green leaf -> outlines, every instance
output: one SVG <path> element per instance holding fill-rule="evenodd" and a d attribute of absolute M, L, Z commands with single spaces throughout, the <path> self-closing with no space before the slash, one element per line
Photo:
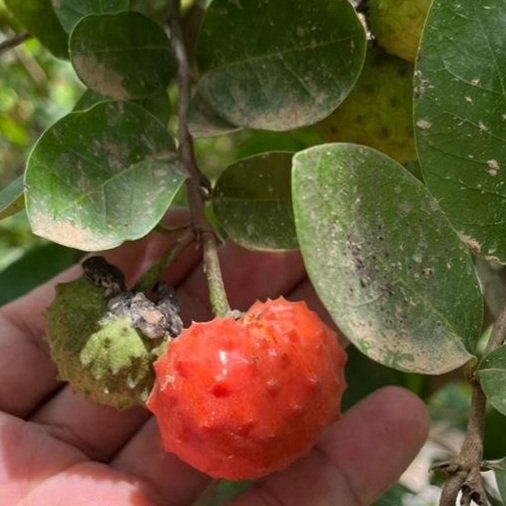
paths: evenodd
<path fill-rule="evenodd" d="M 24 208 L 24 195 L 23 176 L 20 176 L 13 181 L 6 187 L 0 191 L 0 220 L 16 214 Z"/>
<path fill-rule="evenodd" d="M 175 73 L 175 64 L 167 36 L 162 28 L 150 19 L 137 12 L 124 12 L 115 14 L 90 15 L 81 19 L 72 32 L 70 38 L 70 51 L 71 61 L 79 77 L 91 89 L 105 96 L 121 100 L 144 98 L 163 93 Z"/>
<path fill-rule="evenodd" d="M 238 0 L 214 0 L 206 12 L 197 45 L 197 60 L 202 75 L 197 88 L 204 100 L 225 120 L 237 126 L 273 130 L 288 130 L 317 122 L 327 116 L 344 100 L 356 81 L 365 56 L 365 32 L 349 0 L 260 0 L 252 2 Z"/>
<path fill-rule="evenodd" d="M 198 93 L 191 100 L 188 115 L 188 123 L 189 129 L 193 137 L 198 138 L 207 137 L 211 137 L 236 131 L 240 128 L 223 119 Z"/>
<path fill-rule="evenodd" d="M 168 15 L 170 11 L 172 0 L 131 0 L 131 10 L 139 12 L 161 25 L 167 22 Z"/>
<path fill-rule="evenodd" d="M 48 280 L 66 268 L 75 263 L 77 259 L 76 252 L 71 249 L 55 244 L 46 244 L 48 245 L 38 246 L 29 250 L 19 259 L 0 272 L 0 306 L 25 294 L 42 283 Z"/>
<path fill-rule="evenodd" d="M 294 249 L 298 247 L 294 225 L 290 186 L 292 153 L 271 152 L 245 159 L 233 164 L 224 171 L 217 182 L 213 199 L 213 207 L 215 215 L 231 240 L 251 249 Z"/>
<path fill-rule="evenodd" d="M 506 16 L 506 3 L 502 0 L 492 0 L 485 3 L 472 0 L 435 0 L 427 20 L 421 45 L 421 51 L 415 75 L 417 92 L 415 106 L 416 140 L 424 179 L 429 189 L 437 199 L 455 228 L 475 253 L 506 260 L 506 236 L 504 232 L 506 221 L 506 90 L 505 86 L 506 66 L 506 39 L 503 35 Z"/>
<path fill-rule="evenodd" d="M 168 122 L 170 117 L 171 107 L 169 97 L 165 94 L 155 96 L 143 99 L 133 100 L 132 102 L 142 107 L 151 113 L 161 122 L 166 125 Z M 83 93 L 83 94 L 75 105 L 73 111 L 73 112 L 86 110 L 98 104 L 98 103 L 111 101 L 111 99 L 89 89 Z"/>
<path fill-rule="evenodd" d="M 148 233 L 161 219 L 186 177 L 174 149 L 173 143 L 162 124 L 152 115 L 137 105 L 129 102 L 103 102 L 88 110 L 69 114 L 46 131 L 39 140 L 29 158 L 25 180 L 27 213 L 34 233 L 64 245 L 90 251 L 112 248 L 127 240 L 138 239 Z"/>
<path fill-rule="evenodd" d="M 299 242 L 309 276 L 318 294 L 338 326 L 359 349 L 374 360 L 391 367 L 407 371 L 436 374 L 454 369 L 473 358 L 467 350 L 474 350 L 482 319 L 482 299 L 470 256 L 459 240 L 436 202 L 421 183 L 398 163 L 372 148 L 350 144 L 327 144 L 308 149 L 295 155 L 293 173 L 293 193 L 295 220 Z"/>
<path fill-rule="evenodd" d="M 62 28 L 56 16 L 50 0 L 5 0 L 5 3 L 12 12 L 17 20 L 34 36 L 56 56 L 62 58 L 68 58 L 68 54 L 67 35 Z"/>
<path fill-rule="evenodd" d="M 91 14 L 110 13 L 129 10 L 130 0 L 51 0 L 57 17 L 66 32 L 70 33 L 74 27 L 81 18 Z"/>
<path fill-rule="evenodd" d="M 502 414 L 489 405 L 488 409 L 486 410 L 485 423 L 486 430 L 484 436 L 483 447 L 484 459 L 488 460 L 502 458 L 506 453 L 506 440 L 504 437 L 504 429 L 506 426 L 506 416 Z"/>
<path fill-rule="evenodd" d="M 506 415 L 506 345 L 503 345 L 486 356 L 480 364 L 478 373 L 481 385 L 486 396 L 490 403 L 501 413 Z"/>

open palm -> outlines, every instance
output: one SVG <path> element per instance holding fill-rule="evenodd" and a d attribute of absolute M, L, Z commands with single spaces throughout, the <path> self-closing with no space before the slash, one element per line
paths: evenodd
<path fill-rule="evenodd" d="M 163 451 L 155 421 L 144 408 L 135 408 L 121 412 L 92 403 L 57 380 L 56 368 L 50 359 L 44 340 L 44 311 L 54 295 L 54 283 L 80 276 L 80 267 L 74 267 L 54 280 L 0 310 L 0 504 L 11 506 L 143 505 L 190 506 L 209 483 L 209 478 Z M 286 470 L 263 479 L 234 502 L 234 506 L 285 506 L 368 505 L 387 487 L 394 482 L 411 460 L 423 442 L 427 431 L 427 418 L 423 405 L 407 391 L 392 387 L 378 391 L 348 412 L 344 418 L 326 430 L 313 450 Z M 245 310 L 254 300 L 283 295 L 291 299 L 303 299 L 325 319 L 326 315 L 305 277 L 302 263 L 297 253 L 267 253 L 251 252 L 229 244 L 220 249 L 225 281 L 232 307 Z M 185 322 L 211 318 L 198 248 L 191 244 L 165 276 L 178 290 Z M 142 241 L 126 245 L 110 253 L 107 258 L 122 269 L 131 283 L 168 247 L 170 239 L 154 234 Z M 187 217 L 180 213 L 171 215 L 172 224 L 182 223 Z"/>

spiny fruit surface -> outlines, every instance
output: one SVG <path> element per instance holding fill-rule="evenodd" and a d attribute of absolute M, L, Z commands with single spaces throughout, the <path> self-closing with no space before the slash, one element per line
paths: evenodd
<path fill-rule="evenodd" d="M 421 34 L 432 0 L 368 0 L 368 18 L 370 27 L 378 42 L 387 52 L 400 57 L 410 62 L 415 61 Z"/>
<path fill-rule="evenodd" d="M 366 145 L 379 150 L 403 164 L 414 161 L 417 157 L 415 148 L 413 126 L 412 98 L 413 90 L 412 86 L 413 66 L 394 56 L 389 55 L 371 43 L 368 47 L 365 63 L 356 85 L 344 102 L 327 118 L 314 126 L 325 142 L 348 142 Z"/>
<path fill-rule="evenodd" d="M 165 449 L 201 471 L 215 478 L 250 479 L 262 476 L 283 468 L 312 447 L 322 429 L 340 416 L 341 397 L 345 388 L 344 369 L 346 355 L 333 332 L 302 302 L 290 302 L 280 299 L 256 302 L 241 319 L 217 318 L 207 323 L 194 323 L 172 342 L 166 352 L 155 364 L 156 381 L 146 405 L 156 415 Z"/>
<path fill-rule="evenodd" d="M 154 382 L 152 363 L 156 357 L 157 347 L 163 344 L 163 339 L 147 339 L 138 329 L 134 328 L 130 319 L 124 314 L 113 315 L 108 309 L 104 288 L 95 285 L 88 278 L 84 277 L 56 287 L 56 296 L 46 313 L 46 336 L 52 357 L 58 367 L 60 379 L 68 381 L 75 391 L 83 393 L 95 402 L 121 409 L 144 403 Z"/>

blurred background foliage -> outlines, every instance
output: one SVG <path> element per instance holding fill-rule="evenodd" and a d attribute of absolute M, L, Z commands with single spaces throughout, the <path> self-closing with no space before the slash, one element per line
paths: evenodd
<path fill-rule="evenodd" d="M 78 81 L 70 63 L 54 58 L 33 38 L 22 45 L 0 54 L 0 188 L 4 188 L 10 182 L 23 173 L 25 162 L 32 146 L 45 129 L 71 110 L 84 88 Z M 0 305 L 24 293 L 74 261 L 77 255 L 72 251 L 39 238 L 32 234 L 23 212 L 0 222 Z M 21 31 L 7 11 L 4 2 L 0 0 L 0 42 Z"/>

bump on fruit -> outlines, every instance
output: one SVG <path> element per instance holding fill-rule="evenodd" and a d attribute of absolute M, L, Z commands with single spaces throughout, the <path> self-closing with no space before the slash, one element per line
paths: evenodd
<path fill-rule="evenodd" d="M 69 382 L 75 391 L 81 392 L 95 402 L 121 409 L 144 403 L 154 383 L 153 361 L 163 352 L 170 336 L 167 327 L 160 327 L 160 322 L 164 323 L 165 315 L 159 312 L 157 306 L 140 293 L 122 292 L 111 298 L 110 284 L 91 280 L 88 272 L 83 277 L 57 286 L 55 298 L 46 313 L 46 336 L 52 357 L 57 365 L 60 379 Z M 150 335 L 144 335 L 143 328 L 151 331 Z M 160 332 L 160 328 L 166 328 L 167 332 Z"/>
<path fill-rule="evenodd" d="M 283 468 L 310 449 L 325 426 L 339 418 L 342 393 L 345 388 L 344 369 L 346 356 L 335 335 L 303 302 L 290 302 L 280 299 L 256 302 L 241 319 L 219 318 L 203 323 L 194 323 L 172 342 L 165 353 L 155 362 L 156 382 L 146 404 L 157 418 L 165 449 L 201 471 L 215 478 L 242 479 L 257 478 Z"/>
<path fill-rule="evenodd" d="M 368 0 L 367 7 L 369 26 L 379 44 L 389 53 L 402 58 L 409 62 L 414 62 L 417 54 L 421 34 L 432 0 Z"/>
<path fill-rule="evenodd" d="M 314 126 L 325 142 L 348 142 L 366 145 L 379 150 L 403 164 L 417 160 L 414 140 L 412 102 L 413 86 L 412 88 L 413 66 L 398 58 L 387 54 L 371 42 L 368 47 L 365 62 L 357 83 L 345 101 L 328 117 Z"/>

